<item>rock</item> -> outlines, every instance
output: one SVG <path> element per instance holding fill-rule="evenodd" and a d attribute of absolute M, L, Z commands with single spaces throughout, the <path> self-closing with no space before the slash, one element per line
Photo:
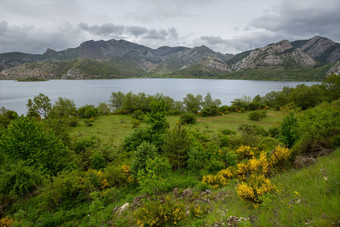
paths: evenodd
<path fill-rule="evenodd" d="M 287 63 L 295 65 L 302 67 L 313 67 L 316 63 L 308 54 L 304 53 L 301 49 L 293 47 L 291 43 L 287 40 L 284 40 L 277 43 L 271 44 L 265 47 L 259 48 L 254 50 L 249 53 L 249 55 L 233 64 L 231 67 L 234 70 L 253 69 L 260 66 L 283 66 Z"/>
<path fill-rule="evenodd" d="M 248 221 L 249 219 L 250 218 L 240 217 L 239 218 L 235 216 L 230 216 L 228 219 L 228 226 L 235 226 L 239 225 L 237 223 L 241 221 Z"/>
<path fill-rule="evenodd" d="M 130 204 L 128 203 L 123 204 L 121 207 L 118 207 L 116 206 L 112 213 L 113 214 L 117 211 L 119 215 L 123 212 L 127 210 L 128 209 Z"/>
<path fill-rule="evenodd" d="M 333 74 L 340 75 L 340 61 L 339 61 L 331 67 L 326 74 L 327 76 Z"/>
<path fill-rule="evenodd" d="M 191 190 L 191 189 L 188 188 L 186 189 L 182 192 L 181 196 L 186 198 L 194 196 L 193 195 L 193 194 Z"/>

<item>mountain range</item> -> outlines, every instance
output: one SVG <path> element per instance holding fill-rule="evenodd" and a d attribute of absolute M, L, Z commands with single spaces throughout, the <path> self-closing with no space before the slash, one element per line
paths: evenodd
<path fill-rule="evenodd" d="M 245 78 L 252 79 L 252 75 L 261 72 L 265 74 L 274 72 L 286 79 L 297 79 L 292 75 L 301 72 L 313 73 L 313 77 L 307 79 L 322 79 L 328 72 L 339 73 L 335 63 L 340 61 L 340 44 L 324 37 L 316 36 L 307 40 L 299 40 L 291 42 L 285 40 L 252 50 L 246 51 L 235 55 L 216 52 L 205 46 L 191 48 L 185 47 L 173 47 L 165 46 L 154 49 L 124 40 L 92 41 L 87 41 L 74 48 L 58 51 L 48 49 L 42 54 L 33 54 L 14 52 L 0 54 L 0 79 L 27 79 L 31 78 L 54 79 L 60 78 L 67 79 L 102 78 L 118 78 L 142 76 L 193 77 Z"/>

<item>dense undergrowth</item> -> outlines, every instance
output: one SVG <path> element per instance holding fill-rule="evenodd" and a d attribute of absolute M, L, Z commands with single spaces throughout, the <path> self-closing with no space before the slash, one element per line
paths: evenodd
<path fill-rule="evenodd" d="M 101 103 L 97 106 L 87 105 L 77 109 L 71 100 L 59 98 L 53 106 L 48 97 L 40 94 L 27 102 L 28 111 L 27 116 L 18 116 L 15 112 L 2 108 L 0 118 L 0 226 L 173 226 L 221 226 L 225 225 L 258 226 L 298 226 L 302 225 L 323 226 L 335 225 L 339 219 L 339 194 L 340 124 L 339 76 L 329 76 L 323 84 L 310 87 L 301 85 L 296 88 L 285 88 L 280 92 L 271 92 L 263 97 L 257 96 L 253 99 L 246 97 L 234 100 L 231 106 L 221 106 L 221 100 L 213 100 L 209 93 L 205 97 L 188 94 L 181 103 L 166 96 L 113 92 L 109 104 Z"/>

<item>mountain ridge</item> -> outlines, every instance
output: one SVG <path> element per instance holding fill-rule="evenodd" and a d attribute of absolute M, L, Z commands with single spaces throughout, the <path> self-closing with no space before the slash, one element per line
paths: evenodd
<path fill-rule="evenodd" d="M 298 40 L 291 42 L 284 40 L 262 47 L 240 53 L 235 55 L 216 52 L 203 45 L 202 46 L 190 48 L 181 46 L 174 47 L 164 46 L 154 49 L 135 43 L 124 40 L 118 40 L 112 39 L 107 41 L 101 40 L 96 41 L 90 40 L 81 43 L 78 47 L 57 51 L 48 48 L 43 54 L 30 54 L 17 52 L 13 52 L 0 54 L 0 79 L 19 79 L 32 77 L 65 78 L 72 78 L 76 79 L 89 78 L 115 78 L 137 76 L 141 76 L 149 73 L 162 75 L 188 73 L 192 70 L 196 73 L 203 71 L 212 76 L 229 73 L 233 71 L 252 70 L 265 67 L 304 68 L 311 68 L 327 64 L 333 64 L 340 60 L 340 44 L 324 37 L 316 36 L 307 40 Z M 85 62 L 90 65 L 85 66 Z M 74 77 L 71 73 L 75 73 Z"/>

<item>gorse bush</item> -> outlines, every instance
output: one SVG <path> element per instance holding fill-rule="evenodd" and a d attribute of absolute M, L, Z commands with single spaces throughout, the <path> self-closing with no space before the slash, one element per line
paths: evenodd
<path fill-rule="evenodd" d="M 138 226 L 156 226 L 175 225 L 180 225 L 184 222 L 186 218 L 185 211 L 185 206 L 183 202 L 177 201 L 172 200 L 170 197 L 166 197 L 164 203 L 158 201 L 150 201 L 146 203 L 134 213 Z"/>

